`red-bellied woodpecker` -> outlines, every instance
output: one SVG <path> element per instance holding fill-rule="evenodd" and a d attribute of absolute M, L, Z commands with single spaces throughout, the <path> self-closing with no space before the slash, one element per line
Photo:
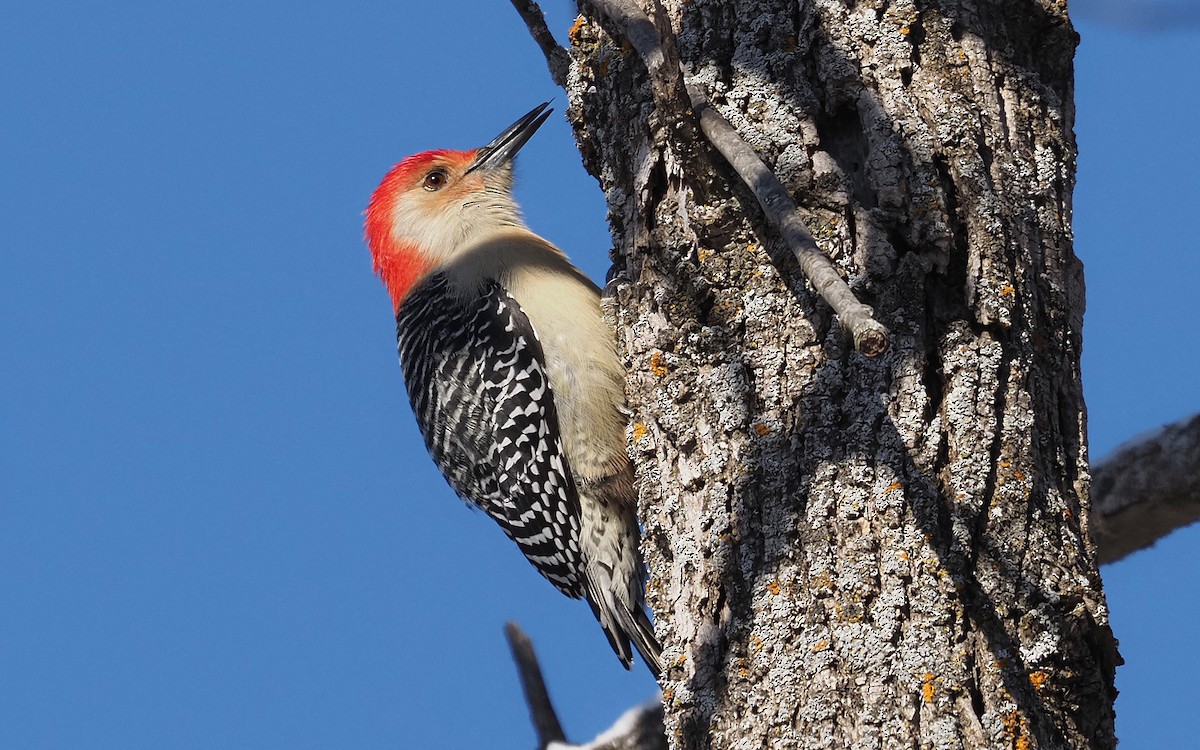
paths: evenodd
<path fill-rule="evenodd" d="M 400 360 L 413 411 L 430 454 L 456 493 L 491 516 L 539 571 L 567 596 L 587 599 L 615 652 L 628 669 L 631 659 L 630 641 L 657 676 L 661 649 L 643 607 L 643 574 L 632 472 L 625 447 L 624 378 L 611 331 L 601 317 L 599 290 L 558 248 L 529 230 L 511 193 L 513 157 L 551 113 L 546 103 L 532 110 L 484 147 L 470 151 L 435 150 L 411 156 L 393 167 L 373 194 L 366 213 L 365 236 L 379 273 L 394 302 Z"/>

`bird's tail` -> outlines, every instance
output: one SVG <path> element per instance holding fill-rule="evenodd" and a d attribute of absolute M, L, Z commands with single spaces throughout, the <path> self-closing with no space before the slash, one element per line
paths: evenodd
<path fill-rule="evenodd" d="M 631 641 L 652 673 L 656 680 L 661 676 L 662 670 L 661 658 L 662 648 L 655 634 L 653 625 L 649 619 L 643 606 L 638 606 L 631 612 L 625 611 L 630 617 L 628 633 Z"/>
<path fill-rule="evenodd" d="M 631 468 L 626 462 L 620 471 L 602 480 L 580 485 L 581 526 L 580 545 L 584 560 L 585 596 L 619 659 L 628 670 L 632 662 L 631 642 L 656 678 L 661 674 L 661 647 L 644 607 L 645 570 L 639 550 L 639 529 Z"/>
<path fill-rule="evenodd" d="M 625 597 L 614 596 L 615 589 L 589 575 L 586 597 L 612 648 L 627 670 L 632 666 L 631 642 L 657 680 L 662 672 L 661 657 L 662 648 L 655 635 L 653 626 L 640 601 L 640 595 L 631 601 L 621 601 Z M 640 590 L 640 579 L 637 583 Z"/>

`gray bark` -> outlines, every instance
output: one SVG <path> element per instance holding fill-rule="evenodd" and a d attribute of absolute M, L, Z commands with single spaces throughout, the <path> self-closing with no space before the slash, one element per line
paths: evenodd
<path fill-rule="evenodd" d="M 583 2 L 584 18 L 571 30 L 570 112 L 584 160 L 607 194 L 615 246 L 610 305 L 626 365 L 652 603 L 668 666 L 663 681 L 667 737 L 673 748 L 1112 747 L 1115 651 L 1089 527 L 1086 421 L 1078 370 L 1084 283 L 1069 232 L 1075 156 L 1071 64 L 1076 38 L 1061 3 L 1039 0 L 941 2 L 724 0 L 655 0 L 649 9 L 687 77 L 758 152 L 793 195 L 816 241 L 892 335 L 886 355 L 870 360 L 856 351 L 745 189 L 696 127 L 686 100 L 664 107 L 672 91 L 656 90 L 620 24 Z"/>
<path fill-rule="evenodd" d="M 1200 415 L 1193 416 L 1126 443 L 1093 469 L 1094 506 L 1092 514 L 1101 563 L 1113 562 L 1150 545 L 1173 530 L 1200 520 Z"/>

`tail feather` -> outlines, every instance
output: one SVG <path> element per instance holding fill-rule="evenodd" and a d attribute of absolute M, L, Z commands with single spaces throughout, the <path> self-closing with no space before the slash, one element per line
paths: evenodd
<path fill-rule="evenodd" d="M 612 648 L 626 669 L 631 669 L 632 659 L 631 642 L 657 680 L 661 674 L 661 647 L 654 633 L 653 626 L 640 603 L 634 603 L 632 607 L 614 598 L 611 589 L 598 588 L 589 576 L 586 586 L 586 597 Z"/>
<path fill-rule="evenodd" d="M 625 613 L 629 618 L 631 626 L 627 631 L 632 642 L 656 680 L 661 676 L 662 670 L 661 658 L 662 648 L 654 632 L 653 626 L 643 607 L 636 607 L 631 613 L 627 609 Z"/>
<path fill-rule="evenodd" d="M 626 462 L 620 471 L 602 479 L 581 484 L 580 498 L 581 520 L 580 548 L 584 558 L 584 594 L 612 647 L 624 666 L 629 669 L 633 659 L 631 644 L 641 655 L 656 678 L 661 674 L 661 648 L 644 607 L 645 570 L 639 551 L 639 531 L 631 468 Z"/>

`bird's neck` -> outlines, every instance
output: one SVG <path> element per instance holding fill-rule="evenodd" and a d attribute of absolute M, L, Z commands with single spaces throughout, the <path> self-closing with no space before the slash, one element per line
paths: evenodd
<path fill-rule="evenodd" d="M 472 251 L 479 245 L 490 247 L 530 239 L 545 243 L 526 228 L 517 205 L 507 196 L 492 196 L 491 200 L 469 202 L 462 210 L 468 214 L 457 221 L 427 221 L 421 215 L 405 216 L 402 206 L 395 221 L 409 231 L 402 233 L 394 231 L 395 224 L 368 229 L 374 260 L 375 269 L 385 284 L 397 311 L 408 293 L 422 278 L 435 270 L 442 270 L 449 264 L 459 265 L 464 254 L 472 257 L 476 275 L 495 277 L 509 261 L 505 252 L 492 253 Z"/>
<path fill-rule="evenodd" d="M 414 246 L 401 246 L 401 243 L 393 241 L 385 248 L 379 248 L 374 255 L 374 270 L 381 278 L 392 300 L 394 309 L 398 311 L 401 304 L 408 293 L 417 282 L 431 271 L 433 264 L 429 257 Z"/>

